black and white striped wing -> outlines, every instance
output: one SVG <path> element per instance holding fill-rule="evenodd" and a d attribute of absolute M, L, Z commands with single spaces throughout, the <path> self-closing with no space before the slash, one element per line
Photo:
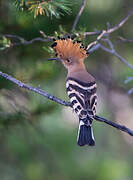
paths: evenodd
<path fill-rule="evenodd" d="M 66 85 L 67 93 L 73 106 L 73 108 L 75 112 L 78 116 L 81 119 L 85 119 L 88 115 L 92 120 L 96 113 L 97 98 L 96 91 L 96 84 L 95 82 L 85 83 L 73 78 L 68 78 L 66 82 Z"/>

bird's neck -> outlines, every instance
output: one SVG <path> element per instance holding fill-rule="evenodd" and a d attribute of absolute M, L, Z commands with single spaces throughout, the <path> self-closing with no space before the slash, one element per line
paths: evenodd
<path fill-rule="evenodd" d="M 68 71 L 68 75 L 72 73 L 82 71 L 86 71 L 86 68 L 83 62 L 82 63 L 78 63 L 70 67 L 69 67 Z"/>

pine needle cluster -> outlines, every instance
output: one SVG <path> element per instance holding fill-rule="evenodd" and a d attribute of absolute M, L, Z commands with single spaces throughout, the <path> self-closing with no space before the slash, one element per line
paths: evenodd
<path fill-rule="evenodd" d="M 60 18 L 60 16 L 66 14 L 64 13 L 70 14 L 71 12 L 71 3 L 69 1 L 65 0 L 14 0 L 14 2 L 16 6 L 18 9 L 23 11 L 26 10 L 32 12 L 33 12 L 35 18 L 39 15 L 44 15 L 50 17 L 55 16 L 56 18 Z"/>

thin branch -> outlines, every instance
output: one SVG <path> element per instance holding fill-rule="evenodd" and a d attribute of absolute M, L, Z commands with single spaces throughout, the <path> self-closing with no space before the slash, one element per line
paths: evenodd
<path fill-rule="evenodd" d="M 37 41 L 44 42 L 48 42 L 52 40 L 54 38 L 52 36 L 48 36 L 44 38 L 37 37 L 30 40 L 29 41 L 24 39 L 24 38 L 17 35 L 5 34 L 0 34 L 0 37 L 4 37 L 2 36 L 9 38 L 17 40 L 19 42 L 13 43 L 12 42 L 12 46 L 24 45 L 28 45 L 33 43 Z"/>
<path fill-rule="evenodd" d="M 123 125 L 118 124 L 114 122 L 108 120 L 102 117 L 100 117 L 96 115 L 95 118 L 95 120 L 106 123 L 107 124 L 117 129 L 125 132 L 132 136 L 133 136 L 133 130 L 130 129 Z"/>
<path fill-rule="evenodd" d="M 22 82 L 7 74 L 0 71 L 0 76 L 1 76 L 6 79 L 12 82 L 22 88 L 24 88 L 34 92 L 43 96 L 51 100 L 60 104 L 68 107 L 72 107 L 71 103 L 69 102 L 64 101 L 40 89 L 40 87 L 35 88 L 35 87 L 30 86 Z M 133 136 L 133 130 L 130 129 L 125 126 L 118 124 L 114 122 L 108 120 L 102 117 L 100 117 L 96 115 L 95 118 L 96 121 L 103 122 L 117 129 L 127 133 L 128 134 L 132 136 Z"/>
<path fill-rule="evenodd" d="M 88 50 L 93 46 L 97 44 L 99 40 L 100 41 L 103 37 L 105 37 L 109 35 L 120 28 L 121 27 L 126 23 L 129 18 L 129 16 L 130 18 L 132 14 L 133 16 L 133 7 L 126 16 L 117 24 L 111 28 L 107 28 L 107 30 L 102 30 L 98 37 L 97 37 L 96 41 L 95 41 L 91 43 L 87 46 L 87 50 Z"/>
<path fill-rule="evenodd" d="M 34 38 L 30 40 L 27 40 L 22 37 L 17 35 L 7 34 L 0 34 L 0 37 L 4 37 L 11 38 L 12 42 L 13 40 L 16 41 L 18 42 L 11 43 L 12 48 L 14 46 L 25 45 L 29 45 L 37 41 L 44 42 L 49 42 L 53 40 L 55 38 L 52 36 L 48 36 L 42 31 L 40 31 L 40 34 L 43 35 L 43 38 L 39 37 Z M 84 37 L 88 36 L 97 35 L 101 33 L 101 31 L 95 31 L 93 32 L 84 32 Z M 76 33 L 79 35 L 82 33 L 78 32 Z M 73 34 L 68 34 L 71 36 L 73 36 Z"/>
<path fill-rule="evenodd" d="M 118 54 L 114 48 L 113 44 L 110 40 L 108 36 L 106 39 L 102 39 L 102 41 L 106 41 L 108 44 L 110 48 L 110 49 L 107 48 L 101 44 L 100 45 L 99 47 L 103 50 L 115 56 L 128 67 L 132 69 L 133 69 L 133 65 L 129 63 L 128 62 L 127 60 Z"/>
<path fill-rule="evenodd" d="M 90 54 L 99 49 L 101 45 L 102 44 L 98 43 L 97 44 L 89 48 L 90 49 L 86 52 L 89 54 Z"/>
<path fill-rule="evenodd" d="M 124 18 L 117 24 L 111 28 L 107 30 L 108 35 L 109 34 L 117 30 L 124 25 L 131 16 L 132 14 L 133 16 L 133 7 Z"/>
<path fill-rule="evenodd" d="M 127 39 L 120 36 L 117 38 L 121 41 L 119 42 L 125 42 L 132 43 L 133 41 L 133 39 Z"/>
<path fill-rule="evenodd" d="M 133 69 L 133 65 L 129 63 L 126 59 L 121 56 L 115 51 L 114 53 L 111 53 L 115 56 L 128 67 L 132 69 Z"/>
<path fill-rule="evenodd" d="M 106 52 L 107 52 L 115 56 L 123 63 L 128 67 L 132 69 L 133 69 L 133 65 L 129 63 L 126 59 L 119 55 L 114 48 L 114 47 L 111 41 L 109 40 L 111 39 L 106 39 L 107 42 L 110 48 L 110 49 L 106 47 L 100 43 L 96 43 L 94 46 L 93 43 L 89 44 L 89 47 L 90 45 L 88 52 L 87 50 L 88 54 L 92 53 L 100 48 Z M 104 40 L 105 42 L 105 39 Z"/>
<path fill-rule="evenodd" d="M 84 32 L 84 36 L 86 37 L 87 36 L 97 35 L 101 34 L 102 31 L 96 31 L 92 32 Z"/>
<path fill-rule="evenodd" d="M 132 81 L 133 81 L 133 77 L 127 77 L 127 79 L 123 82 L 126 84 Z M 128 93 L 129 95 L 133 93 L 133 89 L 132 87 L 129 91 L 128 89 Z"/>
<path fill-rule="evenodd" d="M 103 37 L 108 35 L 107 31 L 105 30 L 103 30 L 94 42 L 90 43 L 87 47 L 87 51 L 88 50 L 93 46 L 95 46 Z"/>
<path fill-rule="evenodd" d="M 7 74 L 0 71 L 0 76 L 1 76 L 6 79 L 12 82 L 22 88 L 24 88 L 34 92 L 43 96 L 62 105 L 66 106 L 70 106 L 70 103 L 62 100 L 53 96 L 46 92 L 40 89 L 40 87 L 38 87 L 36 88 L 26 84 L 22 82 Z"/>
<path fill-rule="evenodd" d="M 85 7 L 86 1 L 87 0 L 82 0 L 81 6 L 78 14 L 77 15 L 73 25 L 72 30 L 75 30 L 76 28 L 76 26 L 83 11 Z"/>
<path fill-rule="evenodd" d="M 110 34 L 117 30 L 124 25 L 127 21 L 133 14 L 133 7 L 124 18 L 117 24 L 111 28 L 106 29 L 108 30 L 102 30 L 104 31 L 100 34 L 102 35 L 99 35 L 98 40 L 99 40 L 106 34 Z"/>
<path fill-rule="evenodd" d="M 55 38 L 52 36 L 47 36 L 43 31 L 39 31 L 41 32 L 39 33 L 43 35 L 43 38 L 39 37 L 34 38 L 30 40 L 27 40 L 22 37 L 17 35 L 7 34 L 0 34 L 0 37 L 3 37 L 10 38 L 12 43 L 11 44 L 9 48 L 15 46 L 25 45 L 29 45 L 33 43 L 38 41 L 41 42 L 49 42 L 53 40 Z M 100 34 L 101 31 L 95 31 L 93 32 L 84 32 L 84 37 L 89 36 L 96 35 Z M 81 33 L 79 32 L 76 33 L 79 35 L 81 35 Z M 71 36 L 73 36 L 73 34 L 68 34 Z M 12 42 L 13 41 L 15 42 Z"/>

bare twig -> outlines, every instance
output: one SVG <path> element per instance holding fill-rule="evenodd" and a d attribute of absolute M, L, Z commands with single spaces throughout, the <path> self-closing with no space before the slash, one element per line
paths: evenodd
<path fill-rule="evenodd" d="M 85 7 L 86 1 L 87 0 L 82 0 L 81 6 L 78 14 L 77 15 L 73 25 L 72 30 L 75 30 L 77 24 L 82 13 Z"/>
<path fill-rule="evenodd" d="M 36 88 L 28 85 L 22 82 L 7 74 L 0 71 L 0 76 L 1 76 L 6 79 L 12 82 L 22 88 L 24 88 L 34 92 L 43 96 L 51 100 L 60 104 L 68 107 L 72 107 L 71 103 L 69 102 L 64 101 L 40 89 L 40 86 L 38 89 L 38 87 Z M 110 121 L 102 117 L 100 117 L 96 115 L 95 118 L 95 120 L 106 123 L 107 124 L 118 129 L 119 130 L 123 131 L 132 136 L 133 136 L 133 130 L 130 129 L 125 126 L 121 125 L 118 124 Z"/>
<path fill-rule="evenodd" d="M 108 35 L 109 34 L 117 30 L 124 25 L 131 16 L 132 14 L 133 16 L 133 7 L 128 13 L 120 22 L 120 23 L 117 24 L 111 28 L 107 30 Z"/>
<path fill-rule="evenodd" d="M 38 41 L 41 42 L 49 42 L 53 40 L 55 38 L 52 36 L 48 36 L 42 31 L 40 31 L 40 34 L 43 35 L 43 38 L 39 37 L 34 38 L 30 40 L 27 40 L 22 37 L 17 35 L 7 34 L 0 34 L 0 37 L 3 37 L 10 38 L 12 43 L 11 42 L 11 46 L 7 48 L 13 47 L 16 46 L 25 45 L 29 45 L 33 43 Z M 101 33 L 101 31 L 95 31 L 93 32 L 84 32 L 84 37 L 88 36 L 97 35 Z M 82 33 L 78 32 L 76 33 L 79 35 Z M 73 34 L 67 33 L 71 36 L 73 36 Z"/>
<path fill-rule="evenodd" d="M 115 56 L 128 67 L 132 69 L 133 69 L 133 65 L 129 63 L 128 62 L 128 61 L 117 53 L 112 42 L 110 41 L 109 36 L 111 33 L 119 29 L 129 18 L 133 13 L 133 9 L 131 9 L 131 11 L 120 21 L 121 22 L 117 24 L 111 28 L 107 28 L 107 30 L 103 30 L 98 36 L 96 40 L 97 41 L 95 41 L 91 43 L 87 46 L 88 53 L 91 53 L 100 48 L 105 51 L 109 53 L 114 55 Z M 108 44 L 110 48 L 110 49 L 104 46 L 100 43 L 99 44 L 100 39 L 102 41 L 106 41 Z"/>
<path fill-rule="evenodd" d="M 133 7 L 124 18 L 117 24 L 111 28 L 107 29 L 108 30 L 103 30 L 103 34 L 100 35 L 102 36 L 98 39 L 100 39 L 106 34 L 110 34 L 117 30 L 124 25 L 127 21 L 133 14 Z"/>
<path fill-rule="evenodd" d="M 127 60 L 118 54 L 114 48 L 113 44 L 110 40 L 108 36 L 106 39 L 102 39 L 102 40 L 107 42 L 110 48 L 110 49 L 107 48 L 101 44 L 100 45 L 99 47 L 103 50 L 109 53 L 114 55 L 115 56 L 128 67 L 132 69 L 133 69 L 133 65 L 130 64 L 130 62 L 129 64 Z"/>
<path fill-rule="evenodd" d="M 130 83 L 128 82 L 133 81 L 133 77 L 126 77 L 128 78 L 124 81 L 126 85 L 128 83 Z M 132 87 L 129 91 L 128 89 L 128 93 L 129 95 L 133 93 L 133 89 Z"/>
<path fill-rule="evenodd" d="M 133 130 L 130 129 L 123 125 L 118 124 L 114 122 L 108 120 L 104 118 L 100 117 L 96 115 L 95 118 L 95 120 L 106 123 L 107 124 L 117 129 L 125 132 L 132 136 L 133 136 Z"/>
<path fill-rule="evenodd" d="M 30 40 L 29 41 L 24 39 L 24 38 L 17 35 L 5 34 L 1 35 L 0 33 L 0 37 L 4 37 L 2 36 L 9 38 L 17 40 L 19 42 L 13 43 L 12 42 L 12 46 L 24 45 L 28 45 L 33 43 L 37 41 L 44 42 L 48 42 L 52 40 L 54 38 L 51 36 L 52 37 L 48 36 L 44 38 L 37 37 Z"/>
<path fill-rule="evenodd" d="M 115 56 L 128 67 L 131 69 L 133 69 L 133 65 L 129 63 L 126 59 L 121 56 L 115 51 L 113 52 L 115 53 L 111 53 Z"/>
<path fill-rule="evenodd" d="M 103 30 L 94 42 L 90 43 L 87 47 L 87 51 L 88 50 L 93 46 L 95 46 L 103 37 L 108 35 L 107 31 L 105 30 Z"/>
<path fill-rule="evenodd" d="M 106 47 L 100 43 L 96 43 L 96 44 L 91 43 L 89 46 L 90 46 L 88 52 L 88 53 L 92 53 L 100 48 L 106 52 L 107 52 L 115 56 L 128 67 L 132 69 L 133 69 L 133 65 L 129 63 L 126 59 L 119 55 L 114 48 L 113 44 L 112 43 L 109 38 L 105 39 L 104 38 L 104 42 L 105 40 L 108 44 L 110 48 L 110 49 Z M 102 40 L 103 42 L 103 39 L 101 39 Z"/>
<path fill-rule="evenodd" d="M 0 71 L 0 76 L 1 76 L 6 79 L 14 83 L 15 85 L 16 83 L 19 87 L 24 88 L 39 94 L 49 99 L 58 103 L 62 105 L 69 106 L 70 106 L 70 103 L 62 100 L 53 96 L 46 92 L 42 90 L 38 87 L 36 88 L 28 85 L 22 82 L 7 74 Z"/>
<path fill-rule="evenodd" d="M 130 43 L 131 42 L 132 44 L 133 40 L 133 39 L 127 39 L 120 36 L 117 38 L 121 41 L 119 42 L 126 42 Z"/>
<path fill-rule="evenodd" d="M 102 31 L 95 31 L 93 32 L 84 32 L 84 37 L 88 36 L 97 35 L 101 34 Z"/>
<path fill-rule="evenodd" d="M 107 30 L 102 30 L 98 37 L 97 37 L 96 41 L 95 41 L 91 43 L 87 46 L 87 50 L 88 50 L 93 46 L 97 44 L 99 40 L 100 41 L 103 37 L 105 37 L 117 30 L 124 25 L 131 15 L 133 15 L 133 7 L 126 16 L 117 24 L 111 28 L 107 28 Z"/>
<path fill-rule="evenodd" d="M 101 44 L 100 46 L 100 43 L 95 44 L 94 46 L 90 47 L 88 51 L 87 52 L 88 54 L 92 53 L 100 48 Z"/>

